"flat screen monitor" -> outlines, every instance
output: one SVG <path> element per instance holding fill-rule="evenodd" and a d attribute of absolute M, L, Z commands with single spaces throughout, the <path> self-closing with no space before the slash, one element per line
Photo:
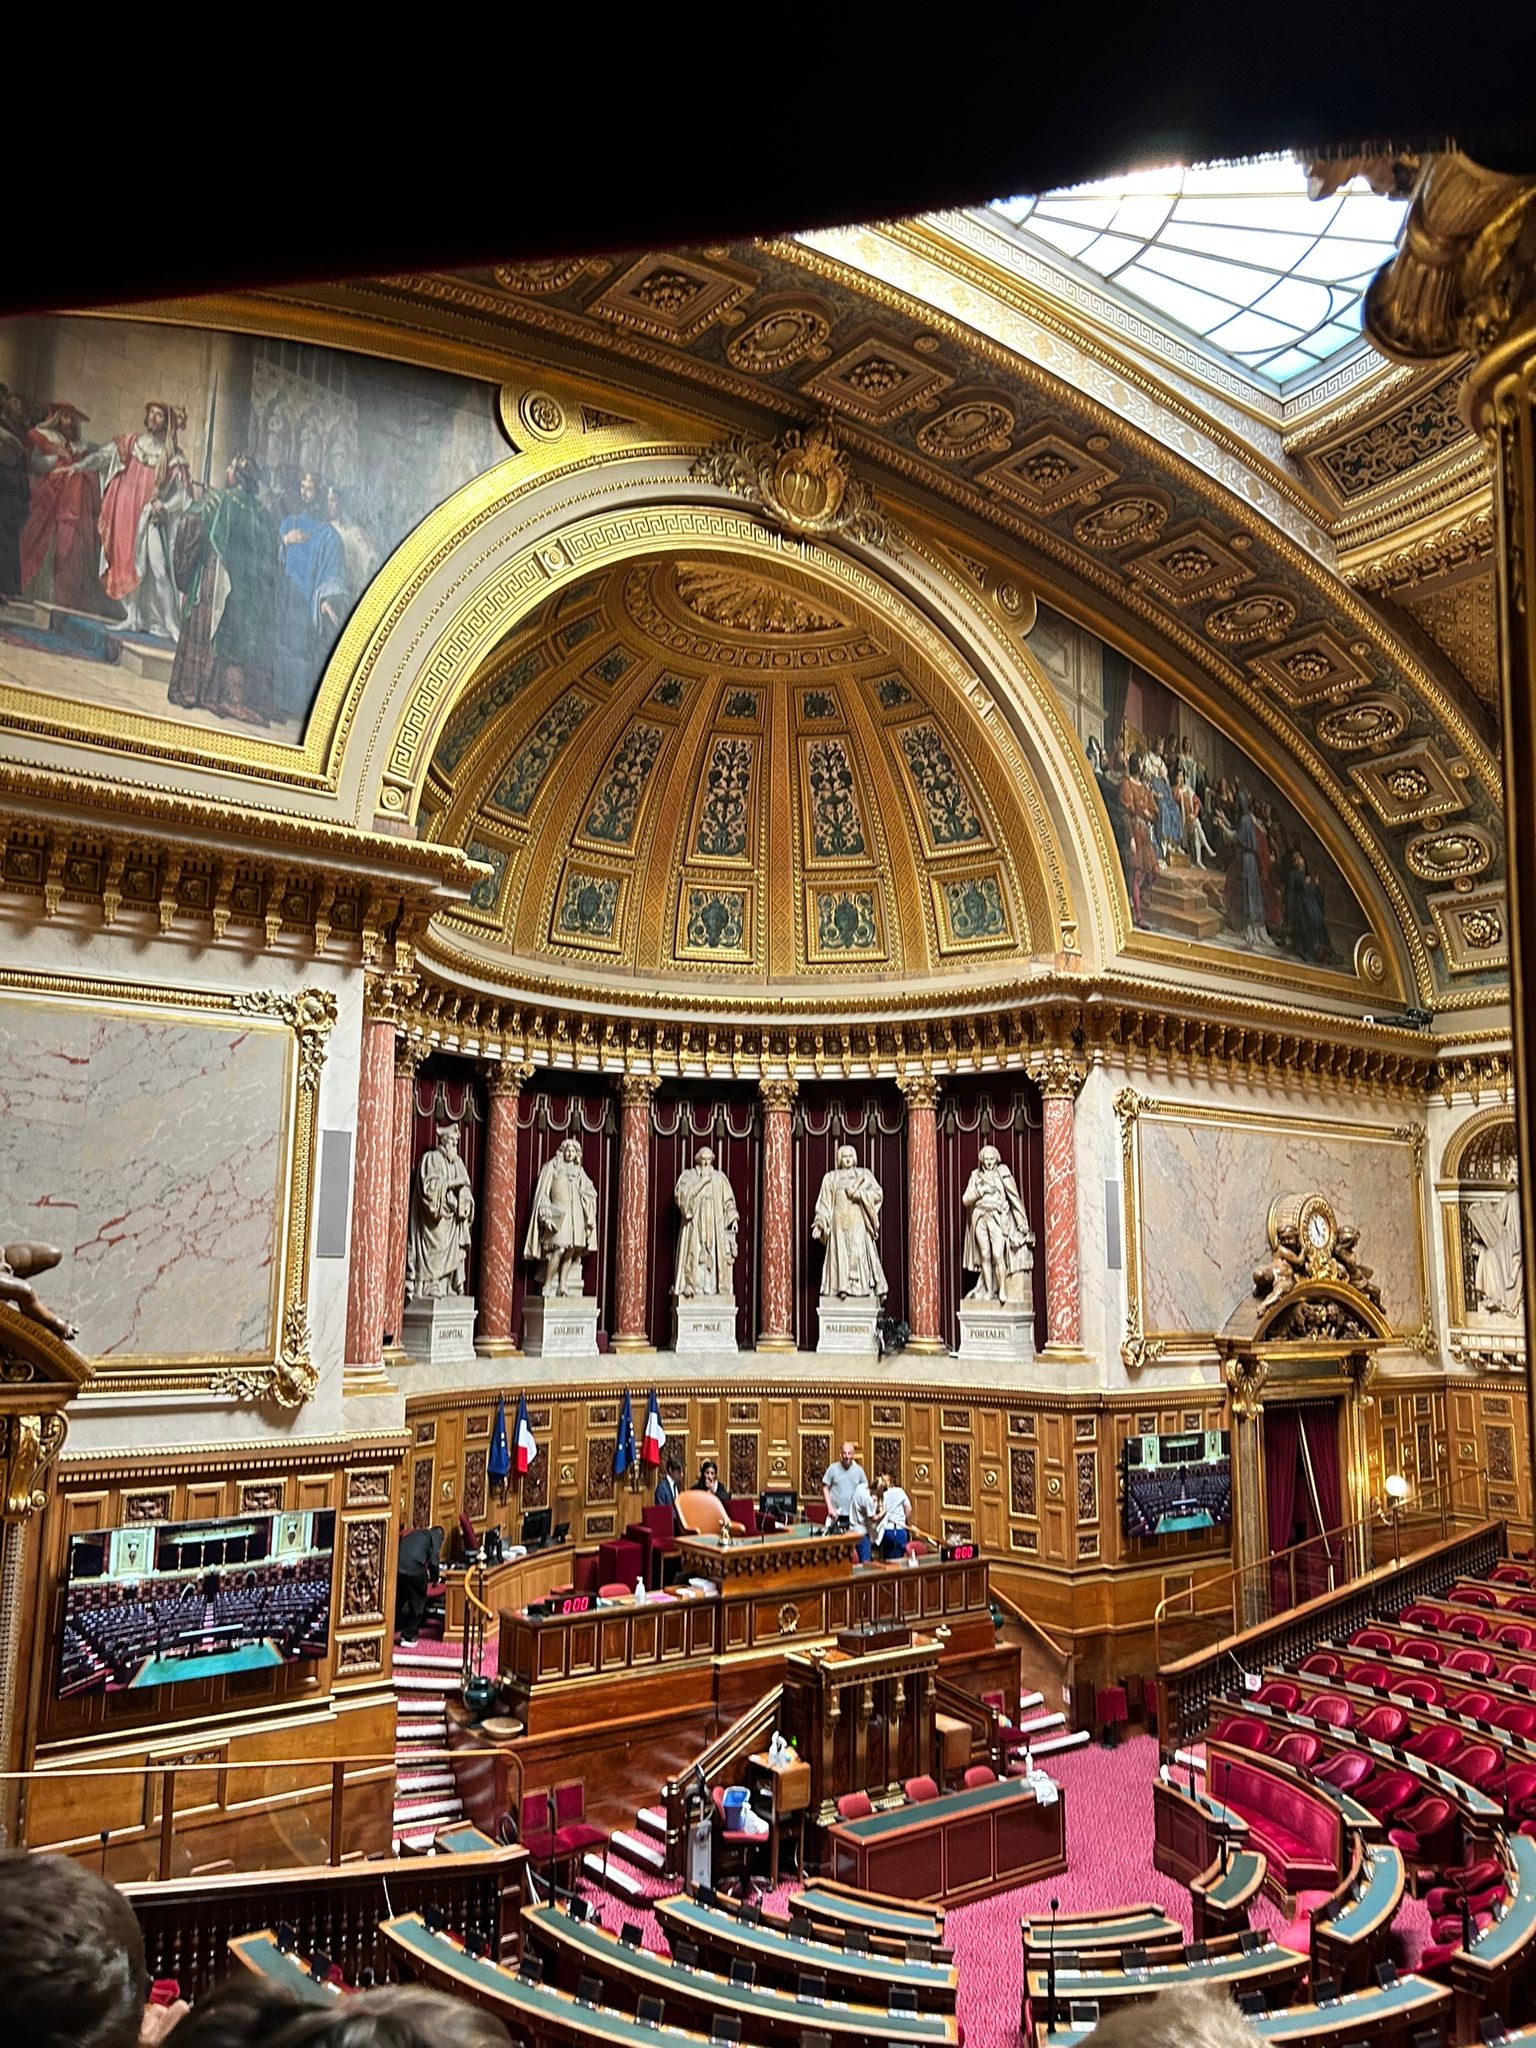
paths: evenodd
<path fill-rule="evenodd" d="M 547 1508 L 538 1508 L 525 1513 L 522 1520 L 520 1540 L 526 1548 L 541 1547 L 549 1541 L 551 1530 L 551 1511 Z"/>
<path fill-rule="evenodd" d="M 1133 1436 L 1126 1441 L 1122 1453 L 1124 1534 L 1129 1538 L 1158 1538 L 1227 1526 L 1231 1520 L 1230 1433 L 1219 1429 L 1174 1434 Z"/>
<path fill-rule="evenodd" d="M 795 1520 L 798 1502 L 796 1492 L 791 1489 L 766 1489 L 760 1497 L 758 1510 L 760 1517 L 772 1517 L 782 1523 L 791 1523 Z"/>
<path fill-rule="evenodd" d="M 60 1697 L 149 1690 L 180 1682 L 232 1676 L 326 1656 L 329 1647 L 335 1525 L 333 1509 L 244 1514 L 199 1522 L 155 1523 L 77 1534 L 70 1539 L 66 1568 L 58 1686 Z"/>

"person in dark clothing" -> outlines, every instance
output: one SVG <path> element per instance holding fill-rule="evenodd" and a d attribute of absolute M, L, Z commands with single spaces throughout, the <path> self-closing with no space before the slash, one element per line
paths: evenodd
<path fill-rule="evenodd" d="M 438 1580 L 445 1532 L 440 1525 L 427 1530 L 412 1530 L 400 1539 L 397 1563 L 397 1628 L 402 1642 L 413 1642 L 418 1635 L 426 1614 L 428 1588 Z"/>
<path fill-rule="evenodd" d="M 663 1471 L 657 1477 L 654 1498 L 656 1505 L 671 1505 L 675 1508 L 683 1475 L 682 1464 L 675 1458 L 667 1458 Z"/>

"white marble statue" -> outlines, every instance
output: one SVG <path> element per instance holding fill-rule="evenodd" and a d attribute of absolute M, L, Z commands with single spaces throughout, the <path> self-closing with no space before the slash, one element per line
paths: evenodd
<path fill-rule="evenodd" d="M 419 1163 L 408 1242 L 407 1295 L 411 1301 L 431 1300 L 465 1293 L 466 1262 L 476 1205 L 470 1180 L 459 1152 L 460 1126 L 452 1122 L 437 1125 L 435 1147 L 425 1153 Z"/>
<path fill-rule="evenodd" d="M 1465 1204 L 1474 1244 L 1473 1289 L 1477 1306 L 1487 1313 L 1516 1318 L 1522 1313 L 1523 1289 L 1523 1264 L 1518 1189 L 1512 1164 L 1509 1186 L 1495 1195 L 1470 1199 Z"/>
<path fill-rule="evenodd" d="M 977 1281 L 964 1297 L 965 1301 L 1022 1303 L 1029 1300 L 1033 1237 L 1017 1182 L 995 1146 L 984 1145 L 961 1198 L 966 1220 L 961 1263 L 965 1271 L 977 1273 Z"/>
<path fill-rule="evenodd" d="M 713 1149 L 700 1146 L 692 1165 L 685 1169 L 676 1183 L 675 1198 L 683 1221 L 678 1242 L 673 1294 L 680 1299 L 695 1297 L 734 1297 L 734 1263 L 737 1251 L 739 1217 L 735 1196 L 726 1175 L 715 1166 Z"/>
<path fill-rule="evenodd" d="M 538 1287 L 544 1297 L 580 1297 L 583 1291 L 582 1259 L 597 1248 L 596 1187 L 582 1166 L 580 1142 L 568 1137 L 541 1170 L 534 1188 L 531 1211 L 524 1247 L 524 1257 L 539 1264 Z"/>
<path fill-rule="evenodd" d="M 883 1191 L 871 1171 L 859 1165 L 852 1145 L 838 1147 L 835 1166 L 823 1177 L 811 1228 L 812 1237 L 825 1247 L 820 1293 L 822 1301 L 885 1299 L 889 1284 L 878 1253 L 877 1241 Z"/>

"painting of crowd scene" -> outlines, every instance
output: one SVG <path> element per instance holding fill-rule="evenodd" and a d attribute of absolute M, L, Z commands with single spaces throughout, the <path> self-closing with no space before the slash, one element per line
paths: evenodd
<path fill-rule="evenodd" d="M 96 708 L 151 714 L 288 742 L 300 740 L 325 666 L 358 599 L 382 563 L 432 508 L 507 454 L 488 385 L 286 341 L 108 319 L 43 319 L 0 322 L 0 681 Z"/>
<path fill-rule="evenodd" d="M 1088 631 L 1043 606 L 1029 640 L 1076 727 L 1111 826 L 1136 928 L 1202 945 L 1280 956 L 1312 966 L 1352 971 L 1355 945 L 1367 928 L 1357 901 L 1317 835 L 1291 800 L 1244 750 L 1162 682 Z"/>

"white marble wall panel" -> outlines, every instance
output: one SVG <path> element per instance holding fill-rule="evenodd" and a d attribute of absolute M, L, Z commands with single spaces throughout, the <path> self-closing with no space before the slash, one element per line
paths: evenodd
<path fill-rule="evenodd" d="M 1424 1292 L 1421 1263 L 1422 1221 L 1411 1145 L 1383 1131 L 1380 1138 L 1268 1120 L 1233 1124 L 1144 1113 L 1139 1120 L 1144 1315 L 1147 1332 L 1219 1333 L 1240 1301 L 1267 1246 L 1266 1220 L 1275 1196 L 1319 1192 L 1331 1201 L 1341 1223 L 1360 1229 L 1359 1254 L 1382 1286 L 1383 1302 L 1395 1329 L 1408 1333 L 1418 1329 Z"/>
<path fill-rule="evenodd" d="M 75 1002 L 0 996 L 0 1231 L 58 1243 L 65 1257 L 46 1281 L 46 1296 L 73 1317 L 86 1355 L 115 1358 L 272 1356 L 276 1328 L 276 1283 L 287 1188 L 290 1033 L 242 1021 L 175 1018 L 152 1009 L 105 1010 Z"/>

